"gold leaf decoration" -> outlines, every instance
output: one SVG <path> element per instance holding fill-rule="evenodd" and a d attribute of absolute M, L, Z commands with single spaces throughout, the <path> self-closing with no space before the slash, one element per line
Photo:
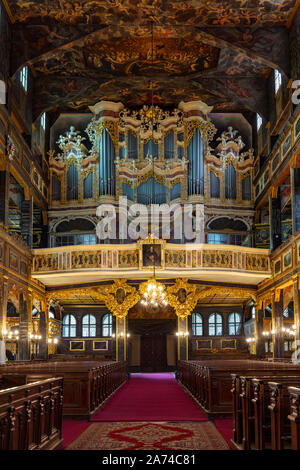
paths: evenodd
<path fill-rule="evenodd" d="M 197 285 L 189 284 L 187 279 L 177 279 L 175 284 L 167 289 L 167 294 L 166 299 L 170 306 L 171 306 L 175 309 L 176 315 L 182 319 L 190 315 L 195 307 L 200 297 L 203 296 L 203 292 L 197 292 Z"/>
<path fill-rule="evenodd" d="M 117 318 L 122 319 L 126 317 L 130 308 L 134 306 L 140 299 L 140 296 L 137 290 L 133 287 L 128 285 L 126 279 L 117 279 L 113 285 L 106 288 L 105 293 L 102 297 L 107 307 Z"/>

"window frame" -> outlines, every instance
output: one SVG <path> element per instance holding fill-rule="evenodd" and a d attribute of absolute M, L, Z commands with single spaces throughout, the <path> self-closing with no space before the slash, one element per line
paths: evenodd
<path fill-rule="evenodd" d="M 101 321 L 101 335 L 106 338 L 108 337 L 112 337 L 113 323 L 113 317 L 111 313 L 106 313 L 102 316 Z M 104 333 L 105 328 L 106 329 L 108 330 L 108 334 Z M 106 324 L 105 322 L 107 318 L 109 320 Z"/>
<path fill-rule="evenodd" d="M 63 317 L 62 324 L 62 337 L 65 338 L 73 338 L 77 336 L 77 320 L 75 316 L 71 314 L 67 314 Z M 65 329 L 67 329 L 68 333 L 69 334 L 65 334 Z M 71 334 L 71 330 L 73 332 L 75 332 L 75 334 Z M 68 322 L 66 322 L 66 320 L 68 317 Z"/>
<path fill-rule="evenodd" d="M 208 336 L 223 336 L 223 318 L 221 314 L 217 312 L 213 312 L 215 313 L 211 313 L 208 318 Z M 213 328 L 214 333 L 211 333 L 211 328 Z M 214 316 L 214 320 L 212 322 L 211 320 Z"/>
<path fill-rule="evenodd" d="M 203 336 L 203 317 L 199 312 L 195 312 L 193 313 L 192 314 L 192 332 L 193 336 Z M 197 332 L 199 327 L 201 331 L 201 332 L 199 335 Z M 200 318 L 200 321 L 196 321 L 199 320 Z"/>
<path fill-rule="evenodd" d="M 19 80 L 23 89 L 24 89 L 25 93 L 29 92 L 28 91 L 28 66 L 24 66 L 20 71 L 19 76 Z"/>
<path fill-rule="evenodd" d="M 91 337 L 95 338 L 97 335 L 97 324 L 95 315 L 91 314 L 86 314 L 82 317 L 81 322 L 81 336 L 84 338 L 91 338 Z M 88 321 L 86 323 L 85 320 L 87 317 Z"/>
<path fill-rule="evenodd" d="M 236 312 L 231 312 L 228 317 L 228 334 L 231 336 L 237 336 L 241 334 L 242 317 L 240 313 Z M 236 315 L 238 316 L 239 320 L 238 322 L 236 319 Z M 234 316 L 234 320 L 232 321 L 231 322 L 231 317 Z M 234 329 L 234 333 L 232 332 L 231 331 L 232 326 Z"/>

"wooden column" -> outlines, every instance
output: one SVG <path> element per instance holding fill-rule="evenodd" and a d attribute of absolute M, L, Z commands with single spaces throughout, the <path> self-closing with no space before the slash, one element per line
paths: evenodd
<path fill-rule="evenodd" d="M 40 317 L 39 332 L 42 337 L 42 338 L 39 344 L 39 348 L 38 359 L 48 359 L 48 326 L 46 317 L 46 313 L 45 311 L 41 311 L 40 313 Z"/>
<path fill-rule="evenodd" d="M 293 290 L 294 310 L 294 322 L 296 326 L 296 333 L 295 340 L 298 341 L 300 346 L 300 294 L 299 283 L 300 279 L 298 277 L 293 280 Z"/>
<path fill-rule="evenodd" d="M 274 338 L 274 358 L 284 358 L 284 335 L 282 331 L 283 323 L 283 298 L 282 289 L 277 293 L 272 294 L 272 311 L 273 325 L 276 331 Z"/>
<path fill-rule="evenodd" d="M 128 321 L 127 317 L 123 318 L 116 318 L 116 360 L 119 361 L 127 361 L 128 355 L 128 340 L 127 336 L 128 330 Z"/>
<path fill-rule="evenodd" d="M 178 337 L 177 342 L 177 346 L 178 360 L 188 360 L 189 346 L 189 337 L 188 335 L 184 336 L 179 334 Z M 185 318 L 178 317 L 178 333 L 186 333 L 189 331 L 188 326 L 188 317 L 183 317 Z"/>
<path fill-rule="evenodd" d="M 9 164 L 7 164 L 4 170 L 0 172 L 0 222 L 1 222 L 6 226 L 10 225 L 9 224 L 9 218 L 8 220 L 9 214 L 9 181 L 10 175 L 9 168 Z"/>
<path fill-rule="evenodd" d="M 30 318 L 28 313 L 30 310 L 32 303 L 30 296 L 26 301 L 23 294 L 20 294 L 20 310 L 19 315 L 20 313 L 19 336 L 19 355 L 18 360 L 30 360 L 30 349 L 29 328 Z"/>
<path fill-rule="evenodd" d="M 265 353 L 264 342 L 264 338 L 262 334 L 263 330 L 263 315 L 264 313 L 263 308 L 257 310 L 256 317 L 256 355 L 259 359 L 260 358 L 264 357 Z"/>

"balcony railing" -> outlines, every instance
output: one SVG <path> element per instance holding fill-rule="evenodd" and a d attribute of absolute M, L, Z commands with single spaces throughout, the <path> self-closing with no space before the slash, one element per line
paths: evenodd
<path fill-rule="evenodd" d="M 97 273 L 97 280 L 103 274 L 107 279 L 108 274 L 113 277 L 123 277 L 127 275 L 141 277 L 148 277 L 153 270 L 151 266 L 144 267 L 140 258 L 142 254 L 138 244 L 125 245 L 105 245 L 73 246 L 34 250 L 33 268 L 32 276 L 47 284 L 46 279 L 53 275 L 52 285 L 60 283 L 59 278 L 66 280 L 66 273 L 70 277 L 80 275 L 81 282 L 90 281 Z M 218 272 L 220 279 L 227 280 L 223 273 L 245 273 L 260 281 L 270 276 L 271 272 L 269 250 L 229 245 L 189 244 L 184 245 L 166 244 L 162 249 L 161 257 L 162 263 L 160 267 L 156 267 L 157 274 L 163 277 L 172 275 L 197 277 L 203 273 Z M 240 282 L 247 282 L 246 277 L 243 281 L 240 277 Z M 84 272 L 86 277 L 82 278 Z"/>

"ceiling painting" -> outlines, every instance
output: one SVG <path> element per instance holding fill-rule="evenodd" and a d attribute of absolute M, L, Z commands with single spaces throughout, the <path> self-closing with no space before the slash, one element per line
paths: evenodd
<path fill-rule="evenodd" d="M 163 107 L 174 107 L 181 101 L 201 100 L 220 112 L 232 112 L 237 111 L 267 115 L 266 90 L 267 79 L 274 69 L 278 68 L 288 80 L 290 71 L 288 51 L 289 31 L 287 27 L 295 11 L 296 0 L 212 0 L 208 1 L 190 0 L 81 0 L 75 1 L 47 0 L 6 0 L 8 13 L 13 22 L 12 30 L 13 46 L 10 76 L 15 77 L 24 64 L 29 66 L 35 78 L 36 84 L 33 99 L 34 120 L 44 111 L 52 112 L 88 112 L 90 106 L 101 100 L 121 101 L 129 108 L 151 103 L 151 90 L 153 86 L 155 103 Z"/>

